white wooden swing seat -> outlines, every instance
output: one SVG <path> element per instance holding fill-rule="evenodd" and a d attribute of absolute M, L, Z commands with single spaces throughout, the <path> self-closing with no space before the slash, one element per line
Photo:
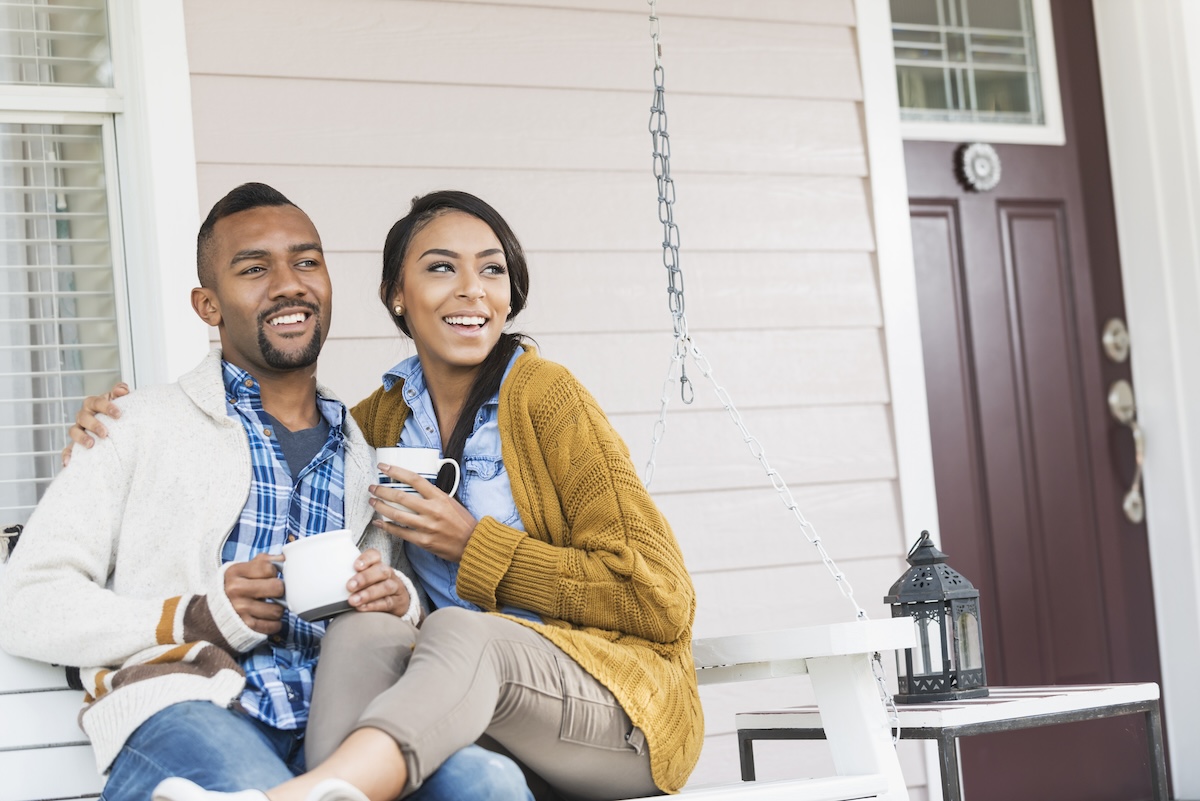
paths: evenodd
<path fill-rule="evenodd" d="M 908 797 L 870 665 L 871 653 L 912 646 L 913 635 L 910 622 L 887 619 L 713 638 L 693 643 L 700 684 L 708 684 L 809 673 L 827 731 L 837 776 L 776 782 L 751 782 L 686 789 L 682 795 L 701 801 L 724 799 L 786 799 L 790 801 L 847 801 L 870 798 L 900 801 Z M 95 768 L 91 748 L 76 723 L 83 694 L 67 687 L 63 669 L 15 657 L 0 650 L 0 801 L 50 801 L 98 797 L 104 781 Z"/>

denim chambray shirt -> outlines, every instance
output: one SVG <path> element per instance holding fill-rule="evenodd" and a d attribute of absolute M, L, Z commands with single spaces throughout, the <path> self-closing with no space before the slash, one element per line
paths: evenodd
<path fill-rule="evenodd" d="M 498 392 L 476 412 L 475 425 L 465 444 L 458 498 L 477 520 L 489 515 L 504 525 L 525 531 L 513 498 L 510 481 L 502 459 L 498 416 L 499 396 Z M 413 356 L 396 365 L 383 376 L 383 384 L 388 391 L 399 381 L 403 382 L 404 400 L 412 412 L 402 429 L 399 446 L 432 448 L 442 452 L 440 432 L 418 356 Z M 459 597 L 456 588 L 459 566 L 406 542 L 404 546 L 409 560 L 435 608 L 454 605 L 478 611 L 478 606 Z M 527 610 L 505 606 L 498 611 L 541 623 L 541 617 Z M 523 350 L 518 348 L 506 368 L 504 379 Z"/>

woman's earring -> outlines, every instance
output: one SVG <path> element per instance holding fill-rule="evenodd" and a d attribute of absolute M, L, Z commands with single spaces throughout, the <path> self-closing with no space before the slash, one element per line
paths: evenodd
<path fill-rule="evenodd" d="M 400 303 L 394 306 L 394 310 L 395 316 L 399 317 L 403 315 L 403 307 Z"/>

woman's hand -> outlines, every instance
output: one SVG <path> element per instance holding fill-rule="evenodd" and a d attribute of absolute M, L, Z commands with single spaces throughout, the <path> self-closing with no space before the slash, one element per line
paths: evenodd
<path fill-rule="evenodd" d="M 419 495 L 387 486 L 373 485 L 369 488 L 373 496 L 370 502 L 377 513 L 385 519 L 375 523 L 393 536 L 399 537 L 443 559 L 454 562 L 460 561 L 477 522 L 468 510 L 454 498 L 446 494 L 418 474 L 395 466 L 379 464 L 379 470 L 393 479 L 412 486 Z M 402 504 L 408 511 L 395 508 L 384 501 Z"/>
<path fill-rule="evenodd" d="M 394 570 L 384 562 L 378 550 L 371 548 L 364 551 L 355 563 L 356 575 L 348 582 L 347 587 L 351 594 L 349 604 L 359 612 L 389 612 L 397 616 L 403 616 L 408 610 L 411 598 L 403 582 L 397 578 Z"/>
<path fill-rule="evenodd" d="M 84 401 L 83 406 L 77 414 L 76 421 L 69 431 L 70 440 L 61 452 L 62 465 L 66 467 L 70 459 L 73 443 L 78 443 L 86 448 L 91 448 L 95 442 L 89 432 L 99 438 L 105 438 L 108 432 L 96 415 L 103 414 L 115 419 L 121 415 L 119 410 L 112 401 L 129 393 L 130 389 L 124 382 L 119 382 L 105 395 L 87 397 Z"/>

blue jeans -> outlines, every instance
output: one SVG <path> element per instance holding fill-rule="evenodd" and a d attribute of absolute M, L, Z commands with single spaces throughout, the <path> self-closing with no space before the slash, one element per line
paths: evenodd
<path fill-rule="evenodd" d="M 305 771 L 302 733 L 274 729 L 243 714 L 202 701 L 175 704 L 151 717 L 128 739 L 113 764 L 100 801 L 148 801 L 156 784 L 172 775 L 186 778 L 207 789 L 228 792 L 249 789 L 267 790 Z M 473 745 L 454 753 L 410 799 L 414 801 L 511 801 L 531 801 L 532 797 L 520 768 L 511 759 Z"/>

